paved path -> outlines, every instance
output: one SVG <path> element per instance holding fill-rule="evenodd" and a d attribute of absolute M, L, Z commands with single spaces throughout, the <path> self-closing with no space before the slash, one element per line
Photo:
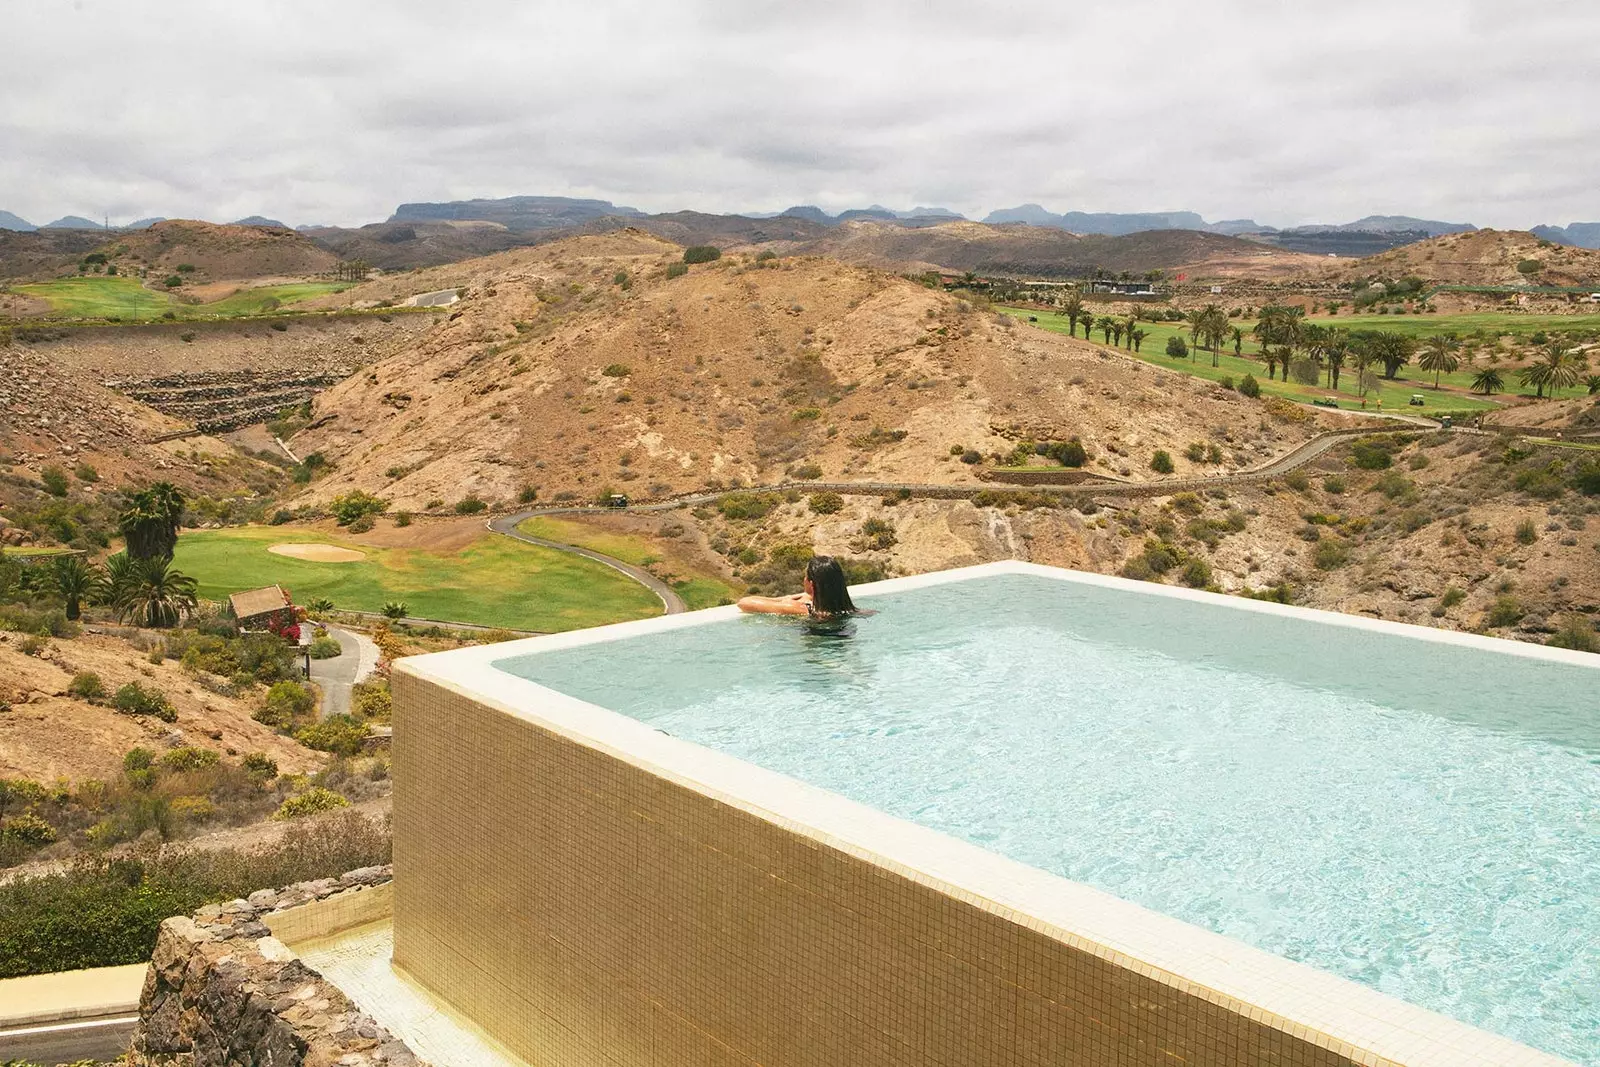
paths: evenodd
<path fill-rule="evenodd" d="M 106 1063 L 116 1061 L 128 1050 L 138 1018 L 137 1014 L 122 1014 L 101 1019 L 85 1019 L 0 1030 L 0 1064 L 14 1060 L 31 1064 L 71 1064 L 83 1061 Z"/>
<path fill-rule="evenodd" d="M 44 974 L 0 981 L 0 1063 L 16 1060 L 45 1064 L 71 1063 L 87 1059 L 104 1063 L 115 1059 L 127 1048 L 137 1017 L 137 1006 L 147 968 L 145 964 Z"/>
<path fill-rule="evenodd" d="M 516 527 L 524 520 L 541 514 L 569 510 L 565 509 L 535 509 L 490 519 L 487 525 L 491 530 L 528 543 L 577 555 L 599 562 L 620 572 L 651 590 L 663 603 L 667 614 L 681 613 L 687 610 L 685 603 L 671 587 L 644 569 L 595 551 L 521 533 Z"/>
<path fill-rule="evenodd" d="M 366 679 L 376 666 L 380 655 L 377 646 L 364 634 L 329 626 L 328 633 L 339 642 L 343 653 L 337 657 L 310 661 L 310 679 L 318 684 L 322 692 L 321 716 L 350 713 L 353 685 Z"/>

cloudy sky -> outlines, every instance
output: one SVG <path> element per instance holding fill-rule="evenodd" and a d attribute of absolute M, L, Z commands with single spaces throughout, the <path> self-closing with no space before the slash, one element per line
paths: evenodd
<path fill-rule="evenodd" d="M 1592 0 L 1339 0 L 1117 0 L 1113 3 L 1026 0 L 986 5 L 968 0 L 590 0 L 586 2 L 357 0 L 19 0 L 0 7 L 0 206 L 39 223 L 70 213 L 128 221 L 148 214 L 225 220 L 259 212 L 293 224 L 377 222 L 404 201 L 538 194 L 600 197 L 647 210 L 764 211 L 810 202 L 832 210 L 869 204 L 947 206 L 972 216 L 1031 200 L 1056 211 L 1197 210 L 1210 219 L 1245 217 L 1280 225 L 1400 213 L 1501 227 L 1600 219 L 1600 5 Z"/>

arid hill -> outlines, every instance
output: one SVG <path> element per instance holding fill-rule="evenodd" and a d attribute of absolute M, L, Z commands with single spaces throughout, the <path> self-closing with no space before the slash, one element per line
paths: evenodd
<path fill-rule="evenodd" d="M 1017 440 L 1082 439 L 1096 472 L 1143 478 L 1156 448 L 1173 452 L 1180 470 L 1217 469 L 1183 459 L 1184 447 L 1214 430 L 1225 434 L 1224 467 L 1246 466 L 1287 450 L 1315 430 L 1312 422 L 1279 422 L 1236 393 L 1043 332 L 884 272 L 808 257 L 764 261 L 735 255 L 670 278 L 666 268 L 681 258 L 680 248 L 635 230 L 550 244 L 372 283 L 344 295 L 360 300 L 395 299 L 426 288 L 463 287 L 466 295 L 436 331 L 317 397 L 313 423 L 291 442 L 298 452 L 322 451 L 335 465 L 304 497 L 318 503 L 352 487 L 379 493 L 404 510 L 475 494 L 487 501 L 511 501 L 528 485 L 543 499 L 590 498 L 607 489 L 653 496 L 704 487 L 764 483 L 795 476 L 939 482 L 976 480 L 960 453 L 1010 451 Z"/>
<path fill-rule="evenodd" d="M 295 231 L 274 227 L 214 224 L 187 220 L 166 220 L 141 231 L 119 234 L 101 250 L 161 272 L 170 272 L 182 265 L 192 265 L 198 273 L 216 280 L 241 280 L 261 278 L 300 278 L 332 270 L 339 258 Z"/>
<path fill-rule="evenodd" d="M 1332 280 L 1357 281 L 1375 278 L 1397 278 L 1413 275 L 1430 282 L 1445 284 L 1513 286 L 1600 286 L 1600 251 L 1557 245 L 1522 231 L 1481 230 L 1447 235 L 1396 248 L 1382 254 L 1325 267 L 1322 275 Z M 1539 265 L 1526 272 L 1518 269 L 1525 262 Z"/>
<path fill-rule="evenodd" d="M 105 234 L 99 231 L 49 230 L 22 232 L 0 229 L 0 282 L 53 277 L 69 270 L 85 255 L 104 244 Z"/>

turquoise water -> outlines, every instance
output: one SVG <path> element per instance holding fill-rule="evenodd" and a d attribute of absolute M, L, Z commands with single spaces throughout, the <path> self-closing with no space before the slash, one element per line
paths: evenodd
<path fill-rule="evenodd" d="M 1600 1065 L 1600 671 L 1241 610 L 1022 575 L 979 578 L 862 600 L 880 613 L 854 622 L 851 636 L 809 636 L 802 621 L 755 616 L 500 662 L 500 668 L 694 741 L 1189 922 L 1585 1064 Z"/>

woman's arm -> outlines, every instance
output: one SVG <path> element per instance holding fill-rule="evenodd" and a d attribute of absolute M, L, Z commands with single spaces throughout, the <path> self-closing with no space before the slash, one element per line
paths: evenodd
<path fill-rule="evenodd" d="M 742 612 L 796 615 L 809 615 L 810 599 L 804 592 L 783 597 L 748 596 L 738 601 L 737 606 Z"/>

